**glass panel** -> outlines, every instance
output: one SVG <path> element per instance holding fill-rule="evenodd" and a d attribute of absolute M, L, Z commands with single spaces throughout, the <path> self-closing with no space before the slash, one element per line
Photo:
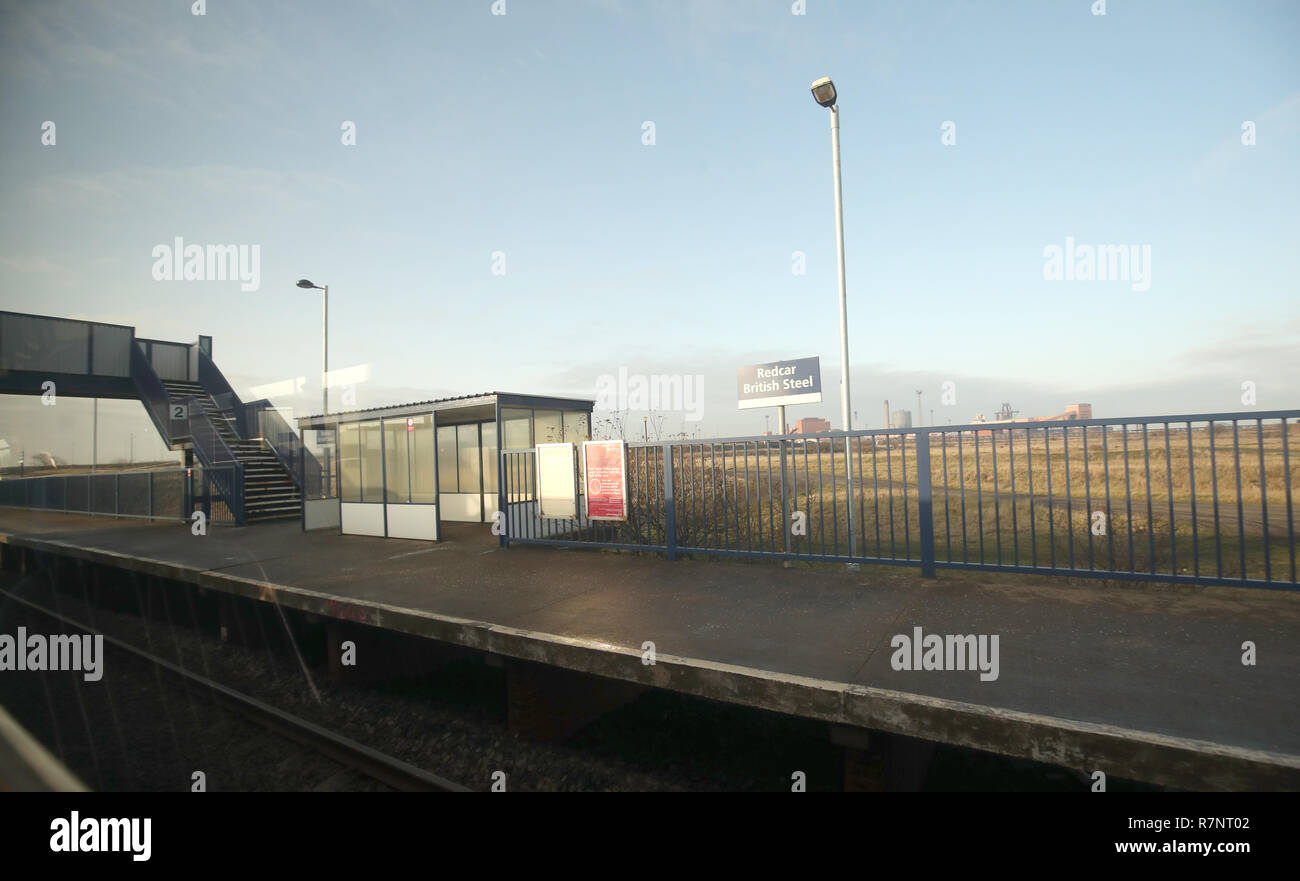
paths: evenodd
<path fill-rule="evenodd" d="M 89 351 L 90 325 L 76 321 L 66 321 L 36 316 L 9 314 L 0 318 L 0 368 L 84 374 L 89 370 Z"/>
<path fill-rule="evenodd" d="M 406 503 L 410 502 L 408 446 L 408 432 L 405 418 L 384 420 L 385 466 L 386 471 L 385 492 L 385 500 L 390 503 Z"/>
<path fill-rule="evenodd" d="M 188 376 L 188 346 L 155 341 L 151 345 L 151 365 L 160 378 L 164 380 L 186 380 Z"/>
<path fill-rule="evenodd" d="M 480 456 L 477 424 L 456 425 L 458 453 L 460 493 L 476 493 L 480 491 Z"/>
<path fill-rule="evenodd" d="M 324 499 L 337 497 L 339 491 L 338 482 L 339 452 L 335 440 L 336 434 L 335 430 L 320 430 L 304 429 L 302 433 L 303 443 L 320 464 L 320 476 L 318 482 L 314 481 L 306 488 L 306 493 L 309 498 L 319 498 Z"/>
<path fill-rule="evenodd" d="M 563 430 L 564 434 L 563 441 L 572 443 L 580 449 L 583 442 L 589 439 L 589 415 L 585 412 L 564 411 L 563 416 Z"/>
<path fill-rule="evenodd" d="M 534 445 L 563 442 L 562 419 L 560 410 L 543 410 L 539 409 L 534 411 Z"/>
<path fill-rule="evenodd" d="M 502 408 L 503 428 L 503 441 L 506 449 L 528 449 L 533 446 L 531 428 L 532 411 L 528 409 Z"/>
<path fill-rule="evenodd" d="M 497 453 L 496 430 L 495 422 L 482 423 L 481 430 L 482 454 L 482 468 L 484 488 L 484 493 L 496 493 L 498 488 L 499 464 Z"/>
<path fill-rule="evenodd" d="M 341 502 L 361 502 L 361 469 L 359 428 L 356 424 L 342 425 L 339 430 L 340 436 L 340 466 Z"/>
<path fill-rule="evenodd" d="M 585 464 L 582 454 L 583 442 L 589 439 L 589 418 L 586 412 L 563 411 L 563 422 L 564 442 L 573 443 L 578 455 L 579 483 L 579 494 L 585 493 Z"/>
<path fill-rule="evenodd" d="M 372 503 L 383 502 L 382 436 L 380 423 L 376 421 L 360 424 L 362 465 L 361 472 L 361 501 Z"/>
<path fill-rule="evenodd" d="M 457 465 L 456 426 L 439 426 L 437 430 L 437 451 L 438 461 L 439 491 L 445 493 L 454 493 L 459 492 L 459 487 Z"/>
<path fill-rule="evenodd" d="M 434 462 L 434 443 L 433 420 L 431 415 L 414 417 L 414 431 L 408 434 L 411 468 L 412 503 L 432 503 L 437 501 Z"/>
<path fill-rule="evenodd" d="M 93 344 L 93 359 L 92 372 L 97 375 L 129 377 L 131 329 L 126 327 L 91 325 Z"/>

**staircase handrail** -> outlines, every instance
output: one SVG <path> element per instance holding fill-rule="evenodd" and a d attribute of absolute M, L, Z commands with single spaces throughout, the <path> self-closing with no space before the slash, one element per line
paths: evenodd
<path fill-rule="evenodd" d="M 235 416 L 236 433 L 243 439 L 250 439 L 256 436 L 256 426 L 246 424 L 246 408 L 238 395 L 208 354 L 195 344 L 194 348 L 197 352 L 197 381 L 209 395 L 220 410 L 233 412 Z"/>
<path fill-rule="evenodd" d="M 204 410 L 202 397 L 192 395 L 184 398 L 188 412 L 189 432 L 195 454 L 231 511 L 237 525 L 245 525 L 247 521 L 244 494 L 244 466 L 224 440 L 213 421 Z"/>
<path fill-rule="evenodd" d="M 305 501 L 308 487 L 320 487 L 322 469 L 320 463 L 279 413 L 267 399 L 260 399 L 244 405 L 245 417 L 250 427 L 255 427 L 259 435 L 289 474 Z"/>
<path fill-rule="evenodd" d="M 170 417 L 170 398 L 164 385 L 144 353 L 133 340 L 130 347 L 130 362 L 129 373 L 138 395 L 160 435 L 169 447 L 182 440 L 187 439 L 188 435 L 179 432 L 186 422 L 176 420 L 177 432 L 173 432 L 173 421 Z"/>

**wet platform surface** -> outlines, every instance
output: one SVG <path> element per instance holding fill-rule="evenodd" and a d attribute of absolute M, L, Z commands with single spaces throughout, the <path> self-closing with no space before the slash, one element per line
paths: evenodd
<path fill-rule="evenodd" d="M 103 563 L 309 611 L 589 673 L 785 712 L 1187 788 L 1300 788 L 1300 595 L 1288 592 L 1128 583 L 1113 585 L 1051 577 L 949 572 L 925 580 L 914 570 L 757 562 L 664 559 L 656 556 L 532 547 L 500 548 L 486 525 L 444 524 L 447 541 L 435 543 L 304 532 L 293 522 L 244 528 L 211 528 L 207 536 L 192 536 L 187 526 L 0 509 L 0 543 Z M 891 637 L 922 633 L 998 635 L 998 679 L 982 682 L 978 671 L 897 671 L 891 667 Z M 1242 643 L 1257 646 L 1257 665 L 1242 665 Z M 645 642 L 654 642 L 656 665 L 641 663 Z"/>

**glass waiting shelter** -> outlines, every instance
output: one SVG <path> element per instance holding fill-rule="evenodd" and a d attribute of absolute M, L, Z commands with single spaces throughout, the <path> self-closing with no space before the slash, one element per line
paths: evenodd
<path fill-rule="evenodd" d="M 305 445 L 321 465 L 321 477 L 304 493 L 303 518 L 304 529 L 338 529 L 341 533 L 416 539 L 439 540 L 442 521 L 489 522 L 498 505 L 499 449 L 529 448 L 539 443 L 570 442 L 579 445 L 590 438 L 593 401 L 496 392 L 490 393 L 300 418 L 296 420 Z"/>

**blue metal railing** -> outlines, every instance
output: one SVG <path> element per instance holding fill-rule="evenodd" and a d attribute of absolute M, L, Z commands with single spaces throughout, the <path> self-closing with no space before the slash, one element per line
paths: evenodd
<path fill-rule="evenodd" d="M 185 398 L 188 411 L 189 434 L 196 456 L 202 464 L 206 476 L 217 489 L 232 515 L 237 525 L 246 525 L 247 517 L 244 501 L 244 466 L 224 440 L 214 423 L 203 409 L 202 399 L 196 396 Z"/>
<path fill-rule="evenodd" d="M 0 480 L 0 505 L 21 508 L 107 516 L 175 520 L 187 519 L 190 509 L 189 481 L 184 467 L 133 471 L 86 473 L 6 479 Z"/>
<path fill-rule="evenodd" d="M 930 576 L 938 568 L 975 569 L 1183 583 L 1297 589 L 1294 495 L 1298 476 L 1289 449 L 1300 441 L 1300 410 L 1175 416 L 1003 423 L 629 444 L 627 522 L 588 521 L 581 511 L 575 520 L 537 517 L 533 450 L 503 450 L 499 505 L 506 515 L 506 543 L 654 550 L 664 553 L 914 565 Z"/>
<path fill-rule="evenodd" d="M 242 439 L 262 438 L 298 486 L 300 491 L 305 493 L 304 474 L 309 484 L 320 485 L 321 464 L 302 443 L 300 438 L 265 398 L 244 404 L 207 353 L 196 346 L 198 373 L 198 381 L 213 399 L 220 409 L 234 414 L 236 431 Z"/>
<path fill-rule="evenodd" d="M 223 374 L 205 351 L 196 346 L 197 364 L 197 381 L 212 398 L 220 410 L 234 414 L 236 431 L 241 438 L 252 438 L 258 435 L 256 422 L 249 423 L 245 407 Z"/>
<path fill-rule="evenodd" d="M 185 398 L 186 418 L 173 419 L 173 403 L 148 358 L 147 352 L 134 345 L 131 352 L 130 375 L 139 396 L 156 428 L 169 446 L 184 442 L 190 442 L 209 482 L 216 487 L 235 522 L 242 526 L 245 522 L 243 466 L 222 438 L 215 425 L 205 412 L 200 397 Z"/>
<path fill-rule="evenodd" d="M 321 480 L 321 464 L 304 444 L 298 434 L 285 421 L 269 400 L 262 399 L 243 405 L 244 417 L 247 423 L 263 440 L 292 477 L 300 492 L 306 497 L 308 487 L 319 487 Z"/>
<path fill-rule="evenodd" d="M 133 344 L 130 351 L 130 376 L 139 397 L 159 434 L 169 446 L 180 441 L 188 438 L 188 425 L 182 420 L 172 421 L 168 393 L 161 380 L 150 364 L 146 353 Z"/>

